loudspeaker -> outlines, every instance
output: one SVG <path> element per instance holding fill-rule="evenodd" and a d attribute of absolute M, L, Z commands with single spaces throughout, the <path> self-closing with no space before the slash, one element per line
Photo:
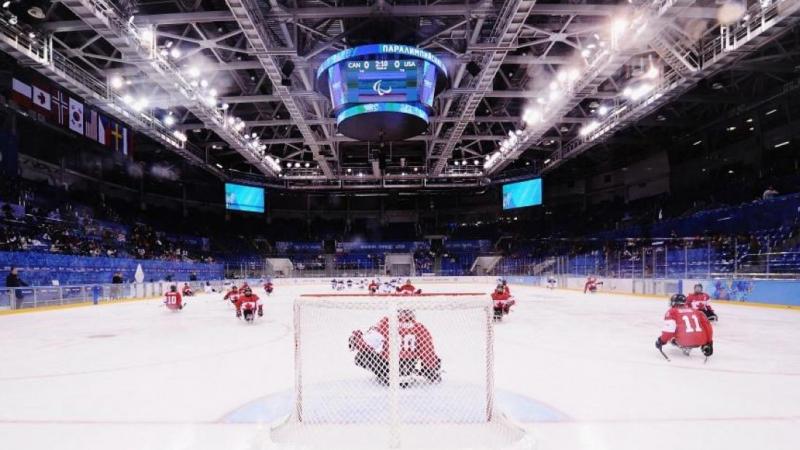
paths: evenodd
<path fill-rule="evenodd" d="M 467 64 L 466 69 L 473 77 L 477 76 L 480 72 L 482 70 L 480 65 L 473 61 L 471 61 Z"/>

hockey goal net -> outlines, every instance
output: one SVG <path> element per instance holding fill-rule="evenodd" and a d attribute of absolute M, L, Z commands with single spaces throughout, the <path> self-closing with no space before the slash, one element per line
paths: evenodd
<path fill-rule="evenodd" d="M 522 429 L 514 425 L 496 410 L 494 403 L 493 311 L 491 301 L 481 296 L 452 297 L 444 296 L 408 297 L 374 297 L 298 298 L 294 306 L 295 350 L 295 391 L 292 416 L 272 433 L 272 440 L 295 447 L 322 448 L 529 448 Z"/>

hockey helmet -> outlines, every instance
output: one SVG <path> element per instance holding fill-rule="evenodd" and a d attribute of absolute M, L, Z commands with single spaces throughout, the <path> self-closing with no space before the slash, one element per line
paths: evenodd
<path fill-rule="evenodd" d="M 399 310 L 398 311 L 398 320 L 401 322 L 414 322 L 415 320 L 415 315 L 413 310 L 409 309 L 401 309 Z"/>
<path fill-rule="evenodd" d="M 177 292 L 177 286 L 175 285 L 171 285 L 170 287 L 170 291 L 173 292 Z"/>
<path fill-rule="evenodd" d="M 684 295 L 679 293 L 680 294 L 674 294 L 670 299 L 670 305 L 673 306 L 681 306 L 685 305 L 687 300 L 685 296 Z"/>
<path fill-rule="evenodd" d="M 245 286 L 243 289 L 243 294 L 247 296 L 252 294 L 252 291 L 250 287 L 249 286 Z"/>

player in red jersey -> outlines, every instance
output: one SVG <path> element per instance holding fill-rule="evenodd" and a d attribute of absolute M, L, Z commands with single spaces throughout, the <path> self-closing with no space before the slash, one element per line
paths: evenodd
<path fill-rule="evenodd" d="M 178 292 L 177 286 L 171 285 L 169 291 L 165 295 L 165 299 L 164 303 L 168 309 L 175 311 L 182 310 L 184 305 L 183 304 L 182 297 L 180 292 Z"/>
<path fill-rule="evenodd" d="M 694 292 L 686 297 L 687 301 L 687 305 L 696 310 L 703 312 L 709 321 L 715 322 L 719 319 L 709 302 L 710 300 L 710 296 L 704 292 L 702 284 L 697 284 L 693 288 Z"/>
<path fill-rule="evenodd" d="M 184 285 L 182 288 L 182 295 L 185 296 L 193 296 L 194 294 L 193 290 L 192 289 L 188 284 L 189 283 L 184 283 Z"/>
<path fill-rule="evenodd" d="M 687 356 L 693 348 L 700 347 L 706 357 L 713 355 L 713 329 L 705 314 L 688 306 L 686 297 L 682 294 L 674 294 L 670 300 L 670 308 L 665 315 L 662 333 L 657 339 L 655 344 L 657 349 L 663 353 L 662 346 L 668 343 L 678 346 Z"/>
<path fill-rule="evenodd" d="M 589 276 L 586 281 L 584 289 L 584 293 L 596 293 L 597 291 L 598 286 L 603 285 L 603 281 L 598 281 L 596 277 L 592 276 Z"/>
<path fill-rule="evenodd" d="M 262 305 L 259 304 L 259 298 L 257 295 L 253 294 L 251 288 L 246 287 L 242 289 L 241 295 L 239 295 L 235 303 L 236 309 L 236 317 L 241 319 L 242 315 L 247 322 L 253 321 L 255 313 L 257 312 L 259 317 L 263 316 L 263 310 Z"/>
<path fill-rule="evenodd" d="M 505 280 L 502 280 L 497 286 L 494 292 L 492 292 L 491 297 L 494 302 L 494 320 L 502 320 L 503 315 L 506 315 L 510 313 L 510 309 L 515 303 L 515 301 L 511 295 L 510 290 Z"/>
<path fill-rule="evenodd" d="M 368 291 L 371 295 L 376 293 L 379 287 L 378 282 L 377 284 L 376 280 L 372 280 L 368 286 Z"/>
<path fill-rule="evenodd" d="M 232 285 L 232 286 L 228 292 L 227 292 L 223 298 L 223 300 L 229 300 L 232 302 L 231 303 L 235 304 L 240 294 L 239 290 L 236 285 Z"/>
<path fill-rule="evenodd" d="M 274 289 L 274 286 L 271 280 L 267 280 L 264 285 L 264 289 L 267 294 L 267 295 L 271 295 Z"/>
<path fill-rule="evenodd" d="M 412 283 L 410 279 L 408 279 L 405 284 L 397 288 L 397 292 L 404 295 L 418 295 L 422 293 L 422 289 L 416 289 Z"/>
<path fill-rule="evenodd" d="M 436 354 L 432 337 L 427 328 L 421 323 L 416 321 L 414 312 L 408 309 L 398 310 L 399 352 L 399 370 L 401 378 L 401 386 L 407 386 L 412 375 L 420 375 L 432 383 L 441 381 L 441 360 Z M 388 362 L 389 348 L 388 336 L 389 326 L 388 317 L 383 317 L 378 323 L 365 332 L 355 329 L 349 339 L 349 349 L 356 352 L 355 364 L 373 372 L 381 384 L 387 385 L 389 381 L 389 366 Z"/>

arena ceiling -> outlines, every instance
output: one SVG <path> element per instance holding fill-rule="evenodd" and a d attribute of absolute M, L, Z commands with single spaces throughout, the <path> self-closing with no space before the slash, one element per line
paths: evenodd
<path fill-rule="evenodd" d="M 705 102 L 687 96 L 703 81 L 736 67 L 763 73 L 764 65 L 746 60 L 771 45 L 797 23 L 800 0 L 570 0 L 425 0 L 119 0 L 11 0 L 11 7 L 40 5 L 45 14 L 43 19 L 12 21 L 3 0 L 0 47 L 25 66 L 30 66 L 114 114 L 192 163 L 222 178 L 302 189 L 425 188 L 483 185 L 503 179 L 551 172 L 582 153 L 600 151 L 611 136 L 654 120 L 652 115 L 668 107 L 677 118 L 683 105 Z M 428 132 L 406 141 L 380 144 L 355 141 L 337 133 L 329 100 L 314 89 L 314 70 L 324 58 L 339 50 L 367 42 L 391 42 L 418 46 L 440 55 L 450 67 L 451 87 L 438 96 Z M 768 63 L 780 65 L 780 51 Z"/>

